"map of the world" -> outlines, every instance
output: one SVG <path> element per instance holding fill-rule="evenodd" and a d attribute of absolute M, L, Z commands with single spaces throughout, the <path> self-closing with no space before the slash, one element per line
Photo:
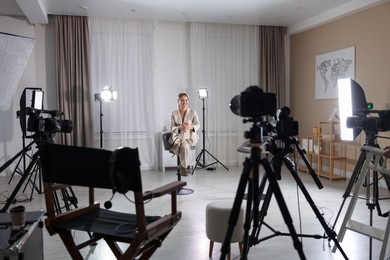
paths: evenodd
<path fill-rule="evenodd" d="M 344 78 L 354 78 L 354 71 L 355 63 L 354 61 L 355 47 L 345 49 L 325 54 L 316 56 L 316 88 L 315 99 L 323 99 L 338 98 L 337 85 L 338 80 Z"/>

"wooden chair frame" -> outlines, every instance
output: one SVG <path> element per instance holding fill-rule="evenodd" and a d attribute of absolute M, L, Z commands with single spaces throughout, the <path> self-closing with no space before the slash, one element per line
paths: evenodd
<path fill-rule="evenodd" d="M 138 150 L 129 148 L 118 150 L 122 155 L 121 161 L 112 163 L 112 157 L 117 151 L 113 152 L 101 149 L 60 145 L 56 144 L 45 144 L 39 148 L 45 194 L 47 213 L 45 224 L 50 235 L 58 234 L 73 259 L 84 259 L 79 250 L 101 239 L 105 240 L 117 259 L 133 259 L 138 256 L 140 260 L 150 258 L 181 219 L 181 212 L 177 210 L 177 191 L 187 184 L 181 181 L 176 181 L 144 193 L 142 187 Z M 135 214 L 118 212 L 102 208 L 99 203 L 95 201 L 94 188 L 113 189 L 113 167 L 117 164 L 125 165 L 118 170 L 125 177 L 120 181 L 128 183 L 128 189 L 134 193 Z M 58 212 L 55 208 L 55 192 L 70 186 L 80 186 L 89 188 L 89 201 L 88 205 L 75 208 L 65 212 Z M 163 216 L 145 216 L 144 202 L 167 194 L 171 196 L 170 212 Z M 71 232 L 75 230 L 88 232 L 89 238 L 80 243 L 76 243 Z M 127 232 L 118 232 L 119 223 L 135 227 Z M 128 248 L 124 251 L 118 246 L 118 242 L 128 243 Z"/>

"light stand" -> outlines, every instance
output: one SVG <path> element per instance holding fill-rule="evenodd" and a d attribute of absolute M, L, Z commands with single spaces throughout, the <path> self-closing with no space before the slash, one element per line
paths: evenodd
<path fill-rule="evenodd" d="M 198 90 L 198 94 L 200 99 L 202 100 L 203 106 L 202 111 L 203 121 L 202 138 L 203 136 L 202 145 L 202 149 L 198 156 L 196 158 L 196 163 L 194 169 L 193 167 L 192 175 L 196 169 L 197 166 L 200 166 L 202 168 L 206 168 L 217 163 L 221 164 L 226 170 L 229 170 L 225 165 L 221 163 L 218 159 L 205 149 L 205 131 L 206 127 L 205 118 L 205 100 L 208 96 L 208 92 L 207 89 L 203 88 Z M 205 156 L 207 152 L 210 156 L 216 161 L 209 164 L 206 164 Z"/>
<path fill-rule="evenodd" d="M 102 106 L 103 102 L 108 102 L 113 101 L 117 99 L 117 92 L 113 90 L 111 86 L 105 86 L 101 92 L 97 93 L 94 94 L 95 101 L 97 101 L 99 102 L 100 110 L 100 115 L 99 113 L 100 121 L 100 148 L 103 148 L 103 125 L 102 121 L 103 117 Z"/>

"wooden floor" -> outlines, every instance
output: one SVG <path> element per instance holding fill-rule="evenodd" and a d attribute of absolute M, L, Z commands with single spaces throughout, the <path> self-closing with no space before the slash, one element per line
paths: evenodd
<path fill-rule="evenodd" d="M 182 219 L 151 259 L 168 260 L 185 260 L 220 259 L 220 244 L 215 244 L 212 259 L 208 255 L 209 242 L 205 234 L 205 209 L 207 204 L 212 201 L 235 198 L 240 178 L 242 174 L 242 168 L 230 168 L 228 172 L 222 166 L 213 171 L 199 169 L 192 175 L 183 178 L 187 183 L 187 187 L 195 191 L 191 194 L 178 196 L 178 207 L 183 213 Z M 342 200 L 348 181 L 331 181 L 321 178 L 324 188 L 319 191 L 310 175 L 300 172 L 298 174 L 315 205 L 309 205 L 291 174 L 283 166 L 282 177 L 278 182 L 293 220 L 293 224 L 297 233 L 323 236 L 324 228 L 316 217 L 312 206 L 318 209 L 323 219 L 329 226 L 333 226 L 337 214 L 340 208 Z M 276 235 L 249 248 L 248 259 L 299 259 L 298 251 L 294 248 L 292 237 Z M 333 242 L 326 239 L 315 239 L 309 236 L 301 239 L 306 259 L 344 259 L 339 251 L 332 253 Z M 349 258 L 355 260 L 364 260 L 369 259 L 370 246 L 368 237 L 348 230 L 341 246 Z M 267 228 L 265 223 L 278 232 L 290 233 L 283 219 L 283 215 L 273 197 L 259 235 L 257 241 L 268 235 L 276 234 Z M 57 236 L 50 237 L 44 228 L 44 254 L 46 260 L 70 259 L 66 250 Z M 165 172 L 157 171 L 143 171 L 143 183 L 145 191 L 177 179 L 175 169 L 169 169 Z M 86 249 L 82 252 L 86 259 L 114 259 L 107 245 L 103 242 L 99 242 L 97 246 Z M 147 214 L 161 214 L 170 207 L 168 196 L 158 200 L 154 200 L 146 205 Z M 8 185 L 9 176 L 2 176 L 0 180 L 0 198 L 2 203 L 13 190 L 18 180 L 18 176 Z M 370 211 L 365 204 L 365 200 L 361 199 L 357 204 L 353 217 L 363 222 L 369 223 Z M 32 201 L 18 203 L 26 206 L 28 210 L 34 210 L 45 209 L 44 202 L 44 197 L 35 191 Z M 122 210 L 130 209 L 134 207 L 119 193 L 113 200 L 113 209 Z M 374 226 L 384 227 L 387 219 L 378 216 L 376 209 L 373 213 L 373 220 Z M 372 248 L 372 259 L 378 259 L 381 243 L 374 240 Z M 348 197 L 335 229 L 337 233 L 350 200 Z M 111 192 L 99 192 L 97 199 L 104 202 L 111 197 Z M 238 246 L 232 244 L 232 259 L 240 259 Z M 80 205 L 85 201 L 85 193 L 75 189 Z M 390 204 L 387 200 L 380 200 L 381 211 L 387 211 Z M 17 199 L 21 200 L 31 195 L 29 186 L 24 193 L 19 193 Z M 381 187 L 381 194 L 388 195 L 387 189 Z M 75 232 L 74 237 L 82 237 L 83 234 Z M 386 253 L 386 260 L 390 255 L 390 247 Z M 260 168 L 260 179 L 264 173 Z M 242 203 L 246 203 L 245 198 Z"/>

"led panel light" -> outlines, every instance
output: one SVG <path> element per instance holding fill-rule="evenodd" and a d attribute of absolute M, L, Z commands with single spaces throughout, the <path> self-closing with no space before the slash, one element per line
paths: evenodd
<path fill-rule="evenodd" d="M 200 99 L 204 99 L 208 97 L 208 92 L 206 88 L 202 88 L 198 90 L 198 94 Z"/>
<path fill-rule="evenodd" d="M 351 81 L 350 77 L 345 79 L 339 79 L 338 82 L 338 95 L 339 107 L 340 129 L 340 136 L 342 140 L 353 140 L 353 129 L 351 128 L 347 128 L 346 121 L 347 121 L 347 117 L 351 117 L 353 115 L 352 112 L 352 102 L 351 85 Z"/>
<path fill-rule="evenodd" d="M 362 129 L 360 128 L 347 128 L 347 118 L 352 117 L 361 116 L 362 111 L 367 110 L 367 102 L 365 96 L 364 90 L 362 88 L 357 82 L 350 78 L 343 79 L 339 79 L 338 82 L 339 111 L 340 121 L 340 136 L 342 140 L 354 140 L 360 133 Z"/>

